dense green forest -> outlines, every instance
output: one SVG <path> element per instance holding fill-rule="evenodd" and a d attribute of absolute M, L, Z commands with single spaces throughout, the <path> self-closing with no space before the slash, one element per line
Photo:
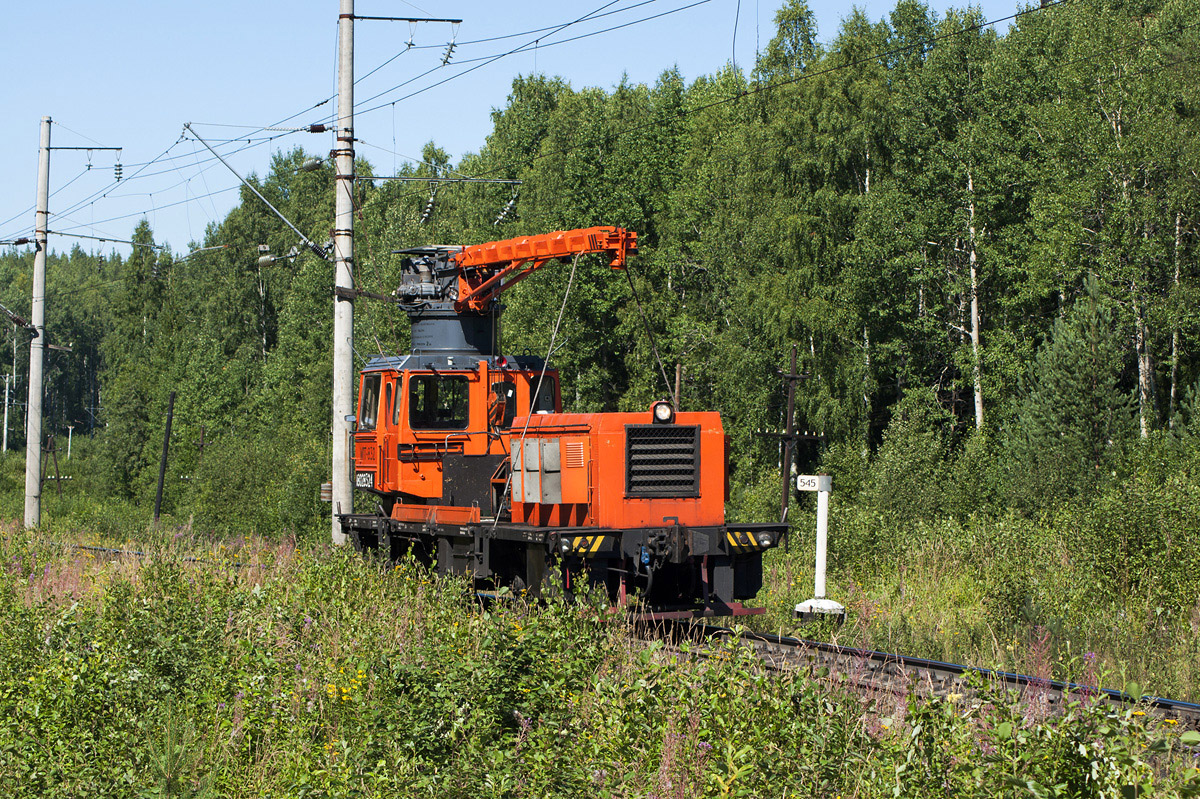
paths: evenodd
<path fill-rule="evenodd" d="M 938 15 L 919 2 L 904 0 L 882 21 L 851 11 L 834 36 L 818 32 L 807 5 L 791 0 L 777 14 L 777 30 L 749 73 L 733 66 L 690 82 L 668 70 L 653 84 L 580 89 L 544 74 L 518 77 L 478 151 L 454 163 L 433 141 L 401 174 L 430 181 L 357 184 L 357 285 L 383 295 L 398 285 L 398 247 L 435 243 L 471 243 L 601 223 L 638 230 L 642 249 L 626 278 L 597 260 L 583 263 L 569 296 L 557 363 L 567 410 L 638 409 L 669 392 L 655 358 L 684 367 L 682 406 L 720 410 L 733 443 L 734 515 L 764 519 L 779 512 L 780 447 L 786 395 L 780 373 L 794 345 L 807 378 L 797 387 L 797 426 L 823 436 L 800 447 L 798 467 L 835 475 L 835 560 L 881 574 L 917 541 L 970 541 L 1011 568 L 987 586 L 992 615 L 1047 623 L 1070 613 L 1047 611 L 1046 552 L 1085 574 L 1089 593 L 1070 595 L 1079 608 L 1111 596 L 1135 597 L 1183 630 L 1200 625 L 1196 596 L 1200 571 L 1200 312 L 1195 299 L 1200 288 L 1200 33 L 1195 0 L 1071 0 L 1029 8 L 1001 35 L 971 7 Z M 284 255 L 298 242 L 258 199 L 243 189 L 240 205 L 208 229 L 194 256 L 138 246 L 128 258 L 75 250 L 50 257 L 47 340 L 72 347 L 48 356 L 47 431 L 75 440 L 71 492 L 146 506 L 152 501 L 168 394 L 178 392 L 165 508 L 205 529 L 268 534 L 314 528 L 326 512 L 317 488 L 328 477 L 333 270 L 307 251 L 262 267 L 259 246 Z M 326 240 L 333 220 L 333 165 L 301 171 L 311 153 L 277 152 L 256 186 L 313 240 Z M 506 296 L 505 350 L 544 353 L 567 286 L 566 270 L 546 269 Z M 394 305 L 363 298 L 356 302 L 357 357 L 406 348 L 407 321 Z M 0 303 L 28 309 L 32 251 L 0 255 Z M 0 354 L 22 383 L 29 339 L 18 330 Z M 456 175 L 521 179 L 519 193 L 504 185 L 435 183 Z M 8 469 L 5 501 L 15 515 L 20 492 L 16 469 Z M 8 444 L 21 445 L 20 408 L 14 408 Z M 131 237 L 150 245 L 155 234 L 143 220 Z M 1045 545 L 1022 524 L 1054 533 Z"/>

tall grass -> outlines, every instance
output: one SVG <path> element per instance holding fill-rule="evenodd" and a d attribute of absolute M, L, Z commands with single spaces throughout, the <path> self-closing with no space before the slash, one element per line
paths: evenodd
<path fill-rule="evenodd" d="M 914 522 L 901 531 L 859 507 L 836 508 L 831 523 L 828 595 L 848 607 L 848 622 L 844 628 L 801 626 L 790 618 L 790 609 L 813 593 L 812 517 L 797 522 L 793 552 L 774 551 L 767 556 L 765 587 L 756 602 L 769 610 L 759 624 L 766 628 L 904 654 L 1037 675 L 1043 664 L 1039 647 L 1047 640 L 1050 654 L 1045 676 L 1120 689 L 1133 682 L 1143 690 L 1178 699 L 1200 699 L 1200 592 L 1178 588 L 1165 594 L 1154 579 L 1142 579 L 1139 588 L 1123 591 L 1097 571 L 1097 561 L 1088 547 L 1081 546 L 1079 528 L 1090 522 L 1071 513 L 1041 519 L 972 517 L 963 521 Z"/>
<path fill-rule="evenodd" d="M 230 796 L 644 797 L 1004 795 L 1074 785 L 1065 795 L 1118 796 L 1131 785 L 1163 796 L 1184 795 L 1195 785 L 1185 738 L 1168 725 L 1078 701 L 1062 716 L 1039 718 L 1020 699 L 990 693 L 933 702 L 852 693 L 833 680 L 765 676 L 747 651 L 728 641 L 698 657 L 634 640 L 619 620 L 584 601 L 530 604 L 515 600 L 482 608 L 464 581 L 440 578 L 411 563 L 387 564 L 300 539 L 207 539 L 181 527 L 132 542 L 143 557 L 65 547 L 8 527 L 0 555 L 0 789 L 13 796 Z"/>

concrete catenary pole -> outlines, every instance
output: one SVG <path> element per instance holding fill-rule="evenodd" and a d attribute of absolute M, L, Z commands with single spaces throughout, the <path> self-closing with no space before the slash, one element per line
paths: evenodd
<path fill-rule="evenodd" d="M 353 397 L 353 302 L 348 295 L 352 289 L 353 251 L 354 127 L 353 26 L 354 0 L 340 0 L 339 29 L 339 70 L 337 141 L 335 151 L 335 226 L 333 237 L 336 290 L 334 299 L 332 429 L 332 542 L 338 546 L 347 543 L 336 514 L 353 512 L 353 491 L 349 470 L 350 465 L 351 427 L 348 417 L 354 414 Z"/>
<path fill-rule="evenodd" d="M 41 121 L 38 179 L 35 219 L 35 252 L 33 278 L 31 324 L 36 332 L 30 343 L 29 384 L 27 414 L 26 482 L 25 489 L 24 524 L 27 529 L 37 527 L 40 522 L 43 365 L 45 339 L 45 290 L 47 253 L 48 199 L 51 118 L 47 115 Z"/>

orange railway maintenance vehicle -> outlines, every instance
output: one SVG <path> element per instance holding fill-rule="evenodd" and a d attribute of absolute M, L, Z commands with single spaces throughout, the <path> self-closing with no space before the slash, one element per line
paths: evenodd
<path fill-rule="evenodd" d="M 718 412 L 679 412 L 666 400 L 641 413 L 562 413 L 558 374 L 537 357 L 500 354 L 500 294 L 547 263 L 596 253 L 608 256 L 616 270 L 637 252 L 637 234 L 620 228 L 595 227 L 461 247 L 428 247 L 402 251 L 402 283 L 394 295 L 413 323 L 410 354 L 373 358 L 362 371 L 353 448 L 355 488 L 373 495 L 375 512 L 340 514 L 342 528 L 361 550 L 375 550 L 395 560 L 410 551 L 442 572 L 473 577 L 481 587 L 537 590 L 556 572 L 567 591 L 603 590 L 617 606 L 639 597 L 643 611 L 659 619 L 760 612 L 742 605 L 761 589 L 763 552 L 778 545 L 788 529 L 785 524 L 727 524 L 728 444 Z"/>

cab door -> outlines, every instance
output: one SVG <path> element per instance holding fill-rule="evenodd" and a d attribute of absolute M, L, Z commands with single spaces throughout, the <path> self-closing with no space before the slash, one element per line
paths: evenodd
<path fill-rule="evenodd" d="M 381 378 L 380 373 L 363 373 L 360 386 L 359 408 L 356 428 L 353 434 L 354 448 L 354 484 L 356 488 L 376 492 L 381 481 L 380 464 L 380 451 L 377 439 L 377 432 Z"/>
<path fill-rule="evenodd" d="M 398 437 L 395 421 L 394 409 L 398 392 L 396 375 L 392 373 L 384 374 L 379 419 L 379 432 L 377 436 L 379 447 L 379 491 L 392 492 L 398 490 L 398 478 L 396 456 Z"/>

